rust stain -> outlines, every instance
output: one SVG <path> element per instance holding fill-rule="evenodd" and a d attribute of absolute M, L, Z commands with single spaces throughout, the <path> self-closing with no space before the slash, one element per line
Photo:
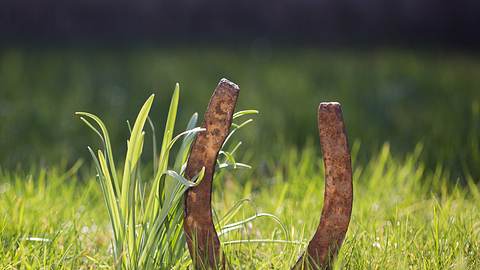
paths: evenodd
<path fill-rule="evenodd" d="M 186 177 L 190 179 L 197 175 L 204 166 L 205 168 L 204 179 L 198 186 L 191 188 L 186 192 L 184 218 L 184 230 L 186 234 L 188 247 L 196 269 L 211 268 L 216 268 L 220 265 L 226 266 L 220 250 L 220 243 L 213 223 L 211 207 L 211 201 L 212 183 L 217 156 L 229 132 L 236 103 L 240 90 L 238 86 L 226 79 L 222 79 L 214 91 L 204 117 L 204 121 L 202 127 L 206 129 L 204 132 L 199 133 L 192 146 L 185 173 Z"/>
<path fill-rule="evenodd" d="M 340 104 L 335 102 L 321 103 L 318 109 L 318 125 L 325 170 L 325 183 L 324 204 L 319 225 L 315 234 L 309 243 L 306 253 L 299 258 L 293 269 L 309 269 L 308 267 L 316 269 L 329 269 L 341 246 L 348 228 L 351 215 L 353 198 L 352 175 L 351 160 L 347 137 Z"/>

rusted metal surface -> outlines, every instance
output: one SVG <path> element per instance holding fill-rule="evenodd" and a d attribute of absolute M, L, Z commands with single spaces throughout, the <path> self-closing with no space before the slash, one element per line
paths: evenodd
<path fill-rule="evenodd" d="M 199 133 L 195 141 L 193 142 L 185 173 L 187 178 L 191 179 L 200 172 L 203 167 L 205 167 L 205 172 L 203 180 L 199 185 L 188 190 L 185 199 L 184 228 L 190 253 L 195 264 L 195 269 L 214 268 L 225 264 L 225 260 L 221 259 L 220 243 L 214 227 L 212 216 L 211 203 L 212 181 L 218 154 L 229 132 L 236 103 L 239 93 L 239 87 L 235 84 L 225 79 L 221 79 L 212 96 L 206 112 L 202 126 L 206 131 Z"/>
<path fill-rule="evenodd" d="M 353 198 L 352 177 L 351 160 L 346 131 L 342 115 L 341 104 L 334 102 L 329 103 L 321 103 L 318 109 L 318 124 L 325 171 L 325 183 L 324 204 L 319 225 L 315 234 L 309 244 L 306 252 L 297 262 L 293 269 L 329 269 L 342 244 L 349 225 L 351 214 Z"/>
<path fill-rule="evenodd" d="M 191 151 L 187 164 L 186 177 L 192 179 L 205 166 L 205 173 L 203 181 L 197 186 L 188 190 L 186 194 L 184 228 L 190 253 L 197 269 L 225 267 L 226 262 L 220 249 L 220 243 L 212 219 L 211 201 L 212 183 L 217 157 L 230 128 L 235 107 L 239 92 L 238 86 L 223 78 L 215 90 L 207 109 L 202 126 L 207 130 L 200 133 L 192 145 Z M 351 160 L 340 103 L 321 103 L 318 110 L 318 124 L 325 171 L 325 182 L 324 205 L 321 216 L 320 223 L 314 236 L 310 242 L 304 255 L 300 257 L 293 269 L 321 269 L 330 267 L 344 239 L 350 220 L 353 197 Z"/>

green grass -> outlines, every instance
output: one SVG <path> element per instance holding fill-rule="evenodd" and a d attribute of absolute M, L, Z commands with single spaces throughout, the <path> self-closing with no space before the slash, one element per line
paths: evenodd
<path fill-rule="evenodd" d="M 390 154 L 389 145 L 385 144 L 381 151 L 371 157 L 369 162 L 362 164 L 354 161 L 354 204 L 352 221 L 336 267 L 350 269 L 476 269 L 480 268 L 480 214 L 477 209 L 480 202 L 480 190 L 473 182 L 479 179 L 464 179 L 468 184 L 464 186 L 456 185 L 447 170 L 440 167 L 433 171 L 428 171 L 418 157 L 421 151 L 420 145 L 404 159 L 396 159 Z M 86 166 L 78 173 L 76 167 L 68 171 L 63 165 L 45 169 L 32 168 L 28 173 L 0 171 L 0 226 L 1 248 L 0 268 L 5 269 L 36 269 L 43 268 L 70 269 L 107 268 L 113 265 L 110 241 L 112 234 L 98 184 Z M 286 240 L 284 233 L 275 220 L 259 218 L 237 230 L 221 236 L 227 256 L 234 265 L 248 269 L 288 269 L 313 233 L 319 218 L 323 193 L 323 180 L 322 163 L 313 146 L 300 149 L 290 148 L 280 157 L 274 157 L 267 163 L 248 172 L 223 172 L 215 178 L 214 206 L 217 216 L 223 216 L 243 199 L 247 199 L 232 220 L 243 220 L 256 212 L 269 212 L 278 216 L 287 229 L 291 241 L 287 243 L 269 243 L 273 240 Z M 247 243 L 245 239 L 265 239 L 264 243 Z M 359 144 L 353 144 L 354 157 L 360 151 Z M 239 243 L 234 240 L 244 239 Z"/>
<path fill-rule="evenodd" d="M 151 119 L 155 122 L 162 122 L 170 101 L 171 85 L 180 80 L 184 90 L 183 107 L 178 116 L 180 123 L 186 123 L 194 112 L 202 111 L 219 79 L 225 77 L 239 84 L 241 88 L 238 109 L 256 108 L 263 114 L 243 136 L 250 146 L 258 149 L 256 162 L 272 155 L 282 154 L 284 144 L 303 146 L 307 137 L 316 139 L 315 110 L 320 101 L 340 101 L 342 105 L 350 138 L 361 140 L 365 150 L 378 150 L 385 141 L 391 142 L 392 151 L 395 155 L 407 153 L 419 142 L 425 143 L 424 158 L 431 169 L 441 162 L 458 173 L 466 164 L 474 175 L 480 177 L 480 168 L 473 158 L 477 153 L 472 153 L 471 140 L 479 142 L 479 121 L 474 119 L 472 112 L 477 111 L 480 103 L 480 58 L 478 54 L 464 52 L 381 49 L 363 50 L 308 48 L 258 48 L 252 47 L 232 48 L 196 47 L 192 43 L 192 47 L 86 48 L 0 48 L 0 164 L 9 168 L 32 161 L 53 164 L 62 159 L 75 160 L 81 155 L 86 160 L 89 156 L 84 147 L 91 144 L 90 131 L 75 122 L 73 112 L 83 110 L 102 116 L 109 129 L 113 147 L 123 150 L 128 133 L 122 121 L 134 117 L 138 111 L 137 107 L 150 93 L 155 93 L 157 108 L 153 108 Z M 476 126 L 476 136 L 470 140 L 469 135 Z M 53 118 L 56 125 L 52 128 Z M 158 126 L 160 133 L 163 126 Z"/>
<path fill-rule="evenodd" d="M 219 77 L 227 76 L 241 85 L 239 108 L 257 107 L 262 113 L 250 128 L 237 134 L 247 145 L 235 153 L 254 166 L 251 170 L 220 171 L 214 182 L 214 200 L 216 222 L 225 230 L 220 237 L 229 260 L 238 269 L 289 269 L 313 234 L 319 219 L 323 197 L 323 171 L 315 123 L 315 109 L 319 101 L 334 100 L 342 102 L 350 141 L 361 140 L 352 145 L 354 165 L 354 204 L 352 221 L 335 267 L 350 269 L 480 269 L 480 189 L 480 94 L 479 56 L 453 53 L 438 54 L 415 51 L 331 51 L 303 48 L 266 50 L 246 49 L 140 49 L 44 49 L 32 51 L 25 49 L 1 49 L 0 54 L 0 195 L 0 269 L 107 269 L 137 265 L 143 252 L 130 224 L 108 213 L 115 201 L 121 202 L 117 210 L 131 218 L 134 211 L 142 220 L 140 193 L 132 204 L 127 192 L 122 192 L 122 182 L 138 184 L 136 175 L 147 181 L 167 169 L 175 169 L 181 181 L 181 163 L 165 166 L 153 142 L 146 139 L 140 168 L 126 168 L 121 165 L 136 163 L 139 152 L 127 154 L 124 140 L 132 134 L 137 151 L 143 137 L 134 123 L 130 133 L 122 121 L 138 114 L 138 106 L 151 92 L 155 93 L 156 103 L 144 128 L 148 136 L 153 123 L 165 123 L 167 139 L 158 149 L 167 149 L 163 144 L 182 131 L 194 111 L 202 111 Z M 101 141 L 75 119 L 73 113 L 79 110 L 91 111 L 105 119 L 111 141 L 99 130 Z M 167 118 L 173 79 L 186 79 L 191 83 L 182 86 L 186 91 L 175 129 Z M 175 255 L 163 253 L 178 268 L 189 265 L 190 261 L 183 245 Z M 99 179 L 94 178 L 97 172 L 84 146 L 91 145 L 100 167 Z M 223 166 L 237 162 L 226 153 Z M 111 144 L 117 163 L 113 162 L 107 144 Z M 115 185 L 108 188 L 107 174 Z M 234 141 L 228 147 L 230 152 L 237 147 Z M 167 238 L 159 242 L 167 246 L 171 244 Z M 81 156 L 84 161 L 72 162 Z M 178 153 L 179 145 L 171 150 Z"/>
<path fill-rule="evenodd" d="M 129 122 L 130 138 L 127 142 L 127 150 L 123 166 L 123 175 L 118 172 L 107 127 L 99 117 L 86 112 L 75 113 L 101 140 L 102 148 L 95 152 L 91 147 L 87 147 L 95 164 L 96 174 L 103 196 L 113 234 L 112 239 L 113 263 L 112 267 L 116 269 L 168 269 L 185 267 L 189 265 L 187 252 L 185 248 L 186 240 L 183 231 L 183 200 L 185 192 L 190 188 L 195 186 L 203 179 L 204 167 L 191 179 L 186 179 L 184 174 L 190 147 L 197 133 L 205 131 L 197 126 L 198 114 L 193 115 L 187 125 L 186 130 L 175 136 L 174 133 L 180 94 L 180 87 L 177 83 L 171 99 L 160 150 L 158 153 L 154 124 L 149 118 L 154 99 L 153 93 L 143 104 L 132 127 Z M 234 133 L 254 120 L 249 119 L 241 123 L 233 123 L 229 134 L 223 145 L 218 161 L 218 170 L 251 168 L 245 164 L 236 162 L 234 154 L 242 142 L 230 145 Z M 153 151 L 153 174 L 147 176 L 141 165 L 146 135 L 145 128 L 148 119 L 150 125 Z M 227 224 L 232 215 L 226 215 L 219 224 L 219 228 L 232 230 L 239 227 L 241 223 Z M 235 113 L 232 118 L 236 121 L 242 116 L 259 113 L 253 109 Z M 173 148 L 178 141 L 183 141 L 175 154 Z M 266 213 L 261 216 L 275 217 Z M 172 160 L 172 154 L 177 155 Z M 232 213 L 238 209 L 232 208 Z M 251 220 L 257 219 L 255 215 Z"/>
<path fill-rule="evenodd" d="M 154 168 L 153 175 L 148 177 L 142 176 L 141 165 L 141 159 L 145 137 L 144 127 L 154 100 L 154 95 L 150 96 L 142 107 L 130 132 L 130 138 L 127 142 L 127 151 L 124 163 L 123 175 L 119 175 L 116 167 L 108 131 L 104 123 L 96 116 L 89 113 L 81 112 L 76 113 L 101 139 L 103 148 L 96 153 L 89 147 L 88 149 L 94 161 L 98 179 L 107 209 L 113 234 L 112 244 L 114 261 L 113 267 L 117 269 L 150 269 L 162 267 L 168 270 L 178 263 L 184 254 L 185 239 L 182 232 L 181 219 L 181 209 L 183 194 L 190 187 L 195 186 L 195 179 L 189 180 L 180 175 L 180 170 L 188 155 L 188 150 L 196 132 L 202 129 L 195 128 L 196 114 L 192 117 L 187 130 L 174 138 L 173 134 L 179 99 L 179 86 L 178 83 L 172 97 L 160 153 L 157 153 L 155 137 L 153 132 Z M 176 171 L 168 169 L 171 149 L 176 141 L 185 136 L 176 158 L 177 162 L 173 167 Z M 153 131 L 155 126 L 150 122 Z"/>

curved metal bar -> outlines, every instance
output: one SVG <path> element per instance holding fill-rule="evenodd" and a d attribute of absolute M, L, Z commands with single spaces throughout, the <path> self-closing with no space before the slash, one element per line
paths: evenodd
<path fill-rule="evenodd" d="M 341 246 L 348 228 L 351 215 L 353 198 L 352 175 L 351 160 L 347 137 L 340 104 L 335 102 L 329 103 L 320 103 L 318 110 L 318 125 L 325 171 L 325 183 L 324 204 L 319 225 L 315 234 L 309 243 L 306 253 L 300 257 L 293 269 L 311 269 L 309 267 L 316 269 L 329 269 Z"/>
<path fill-rule="evenodd" d="M 226 262 L 220 250 L 220 243 L 212 219 L 211 201 L 212 183 L 217 156 L 228 134 L 239 92 L 239 87 L 226 79 L 222 79 L 213 93 L 204 118 L 203 126 L 206 130 L 198 135 L 192 146 L 185 173 L 187 178 L 193 178 L 205 166 L 205 172 L 204 179 L 199 185 L 188 190 L 186 194 L 184 228 L 190 253 L 196 269 L 225 267 Z M 318 109 L 318 125 L 325 170 L 325 183 L 324 204 L 319 225 L 315 234 L 309 244 L 306 253 L 299 258 L 293 269 L 307 269 L 311 266 L 315 269 L 330 268 L 344 239 L 350 221 L 353 197 L 351 159 L 340 103 L 331 103 L 321 103 Z"/>
<path fill-rule="evenodd" d="M 191 188 L 186 192 L 184 216 L 184 229 L 190 253 L 192 257 L 196 269 L 215 268 L 219 265 L 225 265 L 225 261 L 220 251 L 220 243 L 213 223 L 211 205 L 212 182 L 217 158 L 219 152 L 229 132 L 236 103 L 239 93 L 239 87 L 226 79 L 221 79 L 210 100 L 204 119 L 202 126 L 206 131 L 199 133 L 192 145 L 191 151 L 187 163 L 185 174 L 187 178 L 191 179 L 200 172 L 203 167 L 205 167 L 205 172 L 203 180 L 198 186 Z"/>

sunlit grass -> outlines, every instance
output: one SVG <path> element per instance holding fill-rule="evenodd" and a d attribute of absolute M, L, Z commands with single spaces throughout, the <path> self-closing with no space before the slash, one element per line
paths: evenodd
<path fill-rule="evenodd" d="M 363 149 L 356 143 L 351 147 L 354 154 L 354 204 L 352 221 L 335 267 L 350 269 L 478 269 L 480 264 L 480 214 L 477 209 L 480 204 L 480 193 L 477 183 L 478 179 L 452 179 L 447 169 L 440 167 L 432 171 L 427 170 L 418 158 L 423 148 L 419 146 L 403 160 L 392 157 L 388 143 L 366 163 L 355 162 L 355 155 Z M 89 268 L 111 268 L 114 263 L 110 246 L 111 232 L 98 183 L 86 173 L 77 173 L 75 168 L 69 171 L 64 167 L 55 167 L 47 169 L 32 169 L 29 173 L 1 171 L 0 176 L 0 228 L 1 246 L 0 267 L 10 269 L 66 268 L 70 269 Z M 214 181 L 214 204 L 217 217 L 231 216 L 231 222 L 244 220 L 257 212 L 268 212 L 276 215 L 286 227 L 291 241 L 284 243 L 286 236 L 274 219 L 259 217 L 254 223 L 243 222 L 241 227 L 220 236 L 226 255 L 234 267 L 246 269 L 289 269 L 315 230 L 318 221 L 323 199 L 323 173 L 322 162 L 314 146 L 309 146 L 302 149 L 286 148 L 283 155 L 272 159 L 261 166 L 254 166 L 254 171 L 234 174 L 228 171 L 220 172 Z M 260 243 L 252 243 L 245 239 L 252 239 Z M 244 207 L 234 207 L 240 203 Z"/>
<path fill-rule="evenodd" d="M 127 151 L 123 166 L 123 174 L 119 174 L 116 168 L 108 131 L 105 125 L 97 116 L 83 112 L 75 113 L 100 137 L 103 146 L 102 150 L 95 151 L 89 148 L 97 173 L 97 178 L 101 188 L 113 232 L 112 248 L 114 261 L 113 268 L 120 269 L 136 269 L 171 268 L 179 263 L 184 253 L 185 239 L 183 235 L 181 223 L 182 216 L 181 205 L 183 194 L 188 188 L 196 185 L 201 180 L 203 169 L 198 176 L 190 180 L 183 177 L 182 167 L 187 158 L 190 145 L 196 133 L 203 130 L 195 127 L 197 116 L 193 116 L 186 130 L 175 137 L 173 135 L 177 112 L 179 97 L 179 88 L 178 83 L 173 94 L 166 122 L 160 153 L 157 153 L 155 135 L 153 144 L 154 148 L 154 173 L 146 179 L 142 174 L 140 163 L 143 150 L 145 134 L 143 130 L 153 103 L 154 95 L 150 96 L 142 107 L 132 127 L 129 126 L 131 135 L 127 143 Z M 175 164 L 169 169 L 169 158 L 173 144 L 184 136 L 183 142 L 177 154 Z M 153 131 L 155 126 L 150 122 Z"/>
<path fill-rule="evenodd" d="M 462 185 L 460 179 L 451 179 L 448 170 L 441 167 L 429 172 L 418 158 L 423 148 L 419 145 L 412 154 L 401 160 L 392 158 L 388 143 L 366 164 L 355 163 L 355 157 L 360 148 L 357 142 L 353 147 L 354 159 L 354 192 L 353 215 L 347 236 L 335 267 L 341 269 L 476 269 L 480 266 L 480 214 L 477 209 L 480 202 L 478 179 L 462 179 L 468 184 Z M 256 174 L 242 185 L 237 185 L 233 182 L 221 183 L 226 189 L 222 195 L 229 198 L 216 198 L 223 202 L 216 206 L 221 208 L 230 201 L 238 200 L 246 190 L 252 190 L 251 199 L 257 208 L 277 215 L 289 227 L 292 240 L 303 241 L 303 244 L 286 244 L 238 245 L 229 250 L 238 257 L 238 265 L 259 266 L 286 269 L 293 264 L 314 232 L 318 223 L 323 199 L 323 168 L 321 159 L 316 156 L 314 148 L 308 147 L 301 151 L 294 149 L 286 150 L 283 156 L 269 164 L 265 170 L 266 174 Z M 263 235 L 267 238 L 274 231 L 270 222 L 257 222 L 254 226 L 245 228 L 249 235 Z"/>
<path fill-rule="evenodd" d="M 154 124 L 148 117 L 154 101 L 154 95 L 150 96 L 143 105 L 132 127 L 129 122 L 130 138 L 127 142 L 127 150 L 123 166 L 123 173 L 118 172 L 107 127 L 98 116 L 84 112 L 77 112 L 81 120 L 98 135 L 101 141 L 102 149 L 95 151 L 88 147 L 93 160 L 97 179 L 100 185 L 113 233 L 111 248 L 113 255 L 113 269 L 167 269 L 183 267 L 190 264 L 188 255 L 185 248 L 186 240 L 183 231 L 183 195 L 188 189 L 197 185 L 202 181 L 205 167 L 191 179 L 185 179 L 184 174 L 190 147 L 197 133 L 206 131 L 197 126 L 197 113 L 192 116 L 185 131 L 173 137 L 179 102 L 179 86 L 177 82 L 170 104 L 160 150 L 158 153 Z M 234 154 L 242 143 L 233 144 L 233 148 L 228 146 L 235 132 L 254 120 L 249 119 L 239 124 L 233 123 L 230 132 L 225 140 L 217 162 L 218 170 L 251 167 L 236 161 Z M 147 177 L 141 168 L 141 161 L 145 137 L 144 127 L 148 120 L 151 128 L 153 155 L 153 174 Z M 262 213 L 240 222 L 229 225 L 228 222 L 233 215 L 227 215 L 217 221 L 218 228 L 225 232 L 239 229 L 242 224 L 264 216 L 276 219 L 275 216 Z M 234 114 L 233 119 L 259 112 L 253 110 L 244 110 Z M 173 159 L 172 157 L 174 144 L 184 138 Z M 242 207 L 241 203 L 238 207 L 231 209 L 232 214 Z"/>

